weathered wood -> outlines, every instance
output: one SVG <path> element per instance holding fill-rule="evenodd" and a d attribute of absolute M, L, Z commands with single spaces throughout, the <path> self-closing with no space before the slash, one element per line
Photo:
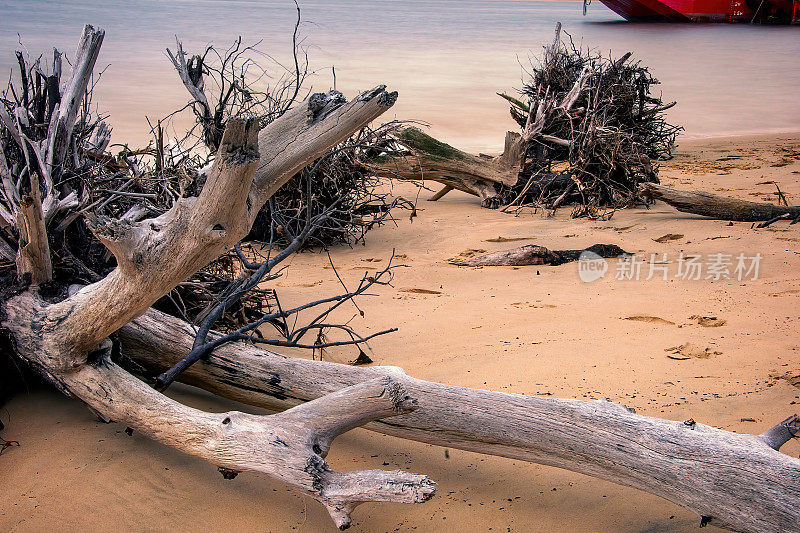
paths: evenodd
<path fill-rule="evenodd" d="M 180 380 L 228 398 L 274 410 L 282 410 L 335 391 L 378 377 L 393 377 L 421 406 L 413 413 L 366 425 L 368 429 L 417 441 L 560 467 L 647 491 L 711 519 L 709 523 L 737 531 L 760 532 L 796 531 L 800 507 L 800 461 L 772 449 L 761 436 L 732 433 L 697 423 L 689 424 L 638 415 L 621 405 L 605 401 L 583 401 L 525 396 L 439 384 L 408 377 L 397 367 L 359 367 L 287 357 L 239 343 L 224 346 L 180 375 Z M 155 375 L 172 365 L 191 349 L 194 334 L 189 324 L 152 310 L 120 330 L 123 355 Z"/>
<path fill-rule="evenodd" d="M 257 146 L 257 121 L 231 121 L 226 130 L 212 170 L 199 196 L 195 198 L 182 198 L 168 211 L 156 218 L 133 223 L 103 218 L 87 217 L 87 223 L 97 237 L 115 256 L 118 266 L 103 280 L 85 287 L 71 297 L 49 307 L 46 315 L 59 318 L 61 353 L 67 355 L 62 368 L 82 365 L 85 361 L 85 354 L 109 335 L 146 309 L 180 282 L 237 243 L 249 230 L 250 209 L 257 210 L 260 206 L 248 205 L 246 200 L 250 191 L 259 156 Z"/>
<path fill-rule="evenodd" d="M 186 406 L 162 394 L 136 378 L 110 360 L 111 342 L 106 343 L 94 353 L 91 361 L 68 372 L 56 371 L 61 360 L 54 352 L 42 349 L 38 333 L 33 330 L 24 331 L 14 328 L 16 347 L 25 351 L 27 362 L 43 371 L 60 388 L 84 402 L 106 420 L 120 422 L 158 441 L 212 462 L 228 479 L 243 471 L 262 472 L 279 479 L 314 498 L 327 508 L 337 527 L 344 529 L 350 526 L 350 514 L 357 505 L 366 502 L 420 503 L 428 500 L 435 492 L 435 483 L 425 476 L 401 471 L 366 470 L 342 473 L 333 471 L 324 460 L 335 437 L 368 422 L 413 411 L 418 405 L 392 377 L 385 377 L 363 382 L 276 415 L 261 416 L 239 412 L 209 413 Z M 24 324 L 31 309 L 43 309 L 47 306 L 29 291 L 11 300 L 4 308 L 8 316 L 7 324 Z"/>
<path fill-rule="evenodd" d="M 400 131 L 397 135 L 398 140 L 412 153 L 404 158 L 391 158 L 378 166 L 379 173 L 402 179 L 436 181 L 457 190 L 481 197 L 484 207 L 498 207 L 500 199 L 496 190 L 499 185 L 512 186 L 517 182 L 518 168 L 505 166 L 507 159 L 502 156 L 488 159 L 464 152 L 432 137 L 414 127 L 408 127 Z"/>
<path fill-rule="evenodd" d="M 516 168 L 520 167 L 522 160 L 525 146 L 521 141 L 521 134 L 517 132 L 509 131 L 506 134 L 504 141 L 504 151 L 498 158 L 498 164 L 505 168 Z"/>
<path fill-rule="evenodd" d="M 446 185 L 432 196 L 428 199 L 428 201 L 435 202 L 442 198 L 443 197 L 448 193 L 454 189 L 451 185 Z"/>
<path fill-rule="evenodd" d="M 17 258 L 17 254 L 15 250 L 2 238 L 0 238 L 0 257 L 10 262 L 15 262 Z"/>
<path fill-rule="evenodd" d="M 18 248 L 16 263 L 18 275 L 30 274 L 31 278 L 31 283 L 37 285 L 51 280 L 53 272 L 52 261 L 38 182 L 33 181 L 30 194 L 23 197 L 19 202 L 16 225 L 19 233 Z"/>
<path fill-rule="evenodd" d="M 397 92 L 386 92 L 386 86 L 382 85 L 361 94 L 349 102 L 337 91 L 313 95 L 304 103 L 296 106 L 264 128 L 259 135 L 259 145 L 262 149 L 262 155 L 255 173 L 254 185 L 248 202 L 262 206 L 288 179 L 319 157 L 377 118 L 394 105 L 397 99 Z"/>
<path fill-rule="evenodd" d="M 520 154 L 516 164 L 520 170 L 525 164 L 525 152 L 527 147 L 536 140 L 569 148 L 573 144 L 569 140 L 542 133 L 552 116 L 557 113 L 568 114 L 572 109 L 583 92 L 592 72 L 589 68 L 585 67 L 571 89 L 558 102 L 554 95 L 549 94 L 550 86 L 544 94 L 538 95 L 538 103 L 537 107 L 529 106 L 527 119 L 521 135 L 513 141 L 514 146 L 505 148 L 509 153 Z M 545 52 L 544 63 L 544 69 L 552 68 L 560 53 L 562 24 L 557 22 L 555 28 L 554 40 Z"/>
<path fill-rule="evenodd" d="M 603 258 L 612 258 L 630 255 L 618 246 L 607 244 L 596 244 L 585 249 L 573 250 L 550 250 L 542 246 L 529 244 L 511 249 L 483 254 L 468 258 L 460 258 L 449 260 L 453 264 L 459 266 L 481 267 L 488 266 L 516 266 L 549 265 L 555 266 L 578 260 L 582 252 L 589 252 Z"/>
<path fill-rule="evenodd" d="M 167 54 L 185 87 L 195 101 L 200 104 L 203 109 L 203 117 L 211 117 L 211 109 L 204 91 L 204 84 L 202 74 L 202 65 L 197 65 L 201 68 L 197 71 L 190 71 L 190 67 L 187 63 L 186 58 L 186 54 L 179 39 L 176 36 L 176 52 L 174 53 L 168 49 L 166 50 Z M 198 60 L 199 58 L 193 60 Z"/>
<path fill-rule="evenodd" d="M 397 136 L 398 140 L 413 152 L 414 156 L 420 158 L 420 162 L 423 172 L 431 172 L 426 168 L 431 167 L 433 171 L 444 174 L 451 173 L 459 177 L 466 177 L 472 179 L 500 183 L 510 186 L 516 184 L 517 176 L 513 170 L 498 164 L 496 159 L 488 159 L 464 152 L 432 137 L 415 127 L 408 127 L 399 132 Z M 414 157 L 408 158 L 413 161 Z"/>
<path fill-rule="evenodd" d="M 187 277 L 233 247 L 248 233 L 260 208 L 293 174 L 362 128 L 394 104 L 397 95 L 378 87 L 347 103 L 340 93 L 316 94 L 258 132 L 257 119 L 230 119 L 199 196 L 181 198 L 161 216 L 141 221 L 135 211 L 119 220 L 88 216 L 87 225 L 116 258 L 118 267 L 102 280 L 71 292 L 67 297 L 55 302 L 45 301 L 34 287 L 6 295 L 0 305 L 0 328 L 11 337 L 16 354 L 59 389 L 82 400 L 103 418 L 119 420 L 161 441 L 217 463 L 227 477 L 246 469 L 267 472 L 309 493 L 325 505 L 339 528 L 349 527 L 349 512 L 362 501 L 422 502 L 436 490 L 428 478 L 401 472 L 368 471 L 337 474 L 322 460 L 333 437 L 362 423 L 413 409 L 413 403 L 391 379 L 362 385 L 276 417 L 256 417 L 239 413 L 212 415 L 188 408 L 155 391 L 110 361 L 111 343 L 108 336 L 141 313 Z M 38 183 L 33 184 L 30 198 L 24 197 L 16 214 L 23 234 L 20 273 L 30 272 L 37 283 L 46 272 L 44 262 L 50 260 Z M 64 102 L 48 158 L 51 169 L 59 167 L 60 127 L 71 130 L 75 122 L 69 110 L 82 82 L 95 59 L 87 58 L 102 39 L 103 32 L 87 26 L 78 55 L 79 60 L 67 91 L 71 99 Z M 72 199 L 51 194 L 55 205 Z M 266 144 L 259 155 L 258 137 Z"/>
<path fill-rule="evenodd" d="M 53 182 L 58 178 L 68 146 L 70 136 L 74 126 L 103 41 L 105 33 L 103 29 L 96 29 L 90 25 L 86 25 L 75 55 L 71 76 L 61 91 L 61 97 L 50 123 L 47 140 L 44 201 L 44 213 L 48 219 L 52 216 L 51 211 L 57 207 L 56 197 L 53 187 Z"/>
<path fill-rule="evenodd" d="M 681 211 L 722 220 L 750 222 L 770 220 L 776 217 L 787 214 L 794 218 L 800 217 L 800 207 L 775 205 L 771 204 L 754 202 L 721 196 L 702 191 L 684 191 L 652 183 L 644 183 L 639 186 L 641 194 L 652 199 L 661 200 Z"/>
<path fill-rule="evenodd" d="M 347 103 L 339 93 L 318 94 L 258 132 L 256 121 L 232 123 L 222 140 L 217 157 L 199 197 L 180 199 L 174 207 L 159 217 L 132 223 L 116 220 L 89 220 L 90 228 L 115 256 L 119 266 L 103 280 L 85 287 L 71 298 L 53 305 L 49 311 L 53 316 L 63 314 L 62 325 L 65 335 L 60 342 L 77 356 L 64 364 L 80 364 L 83 354 L 143 311 L 177 284 L 230 248 L 247 234 L 259 210 L 273 193 L 300 169 L 365 125 L 393 105 L 396 95 L 379 87 Z M 255 135 L 263 141 L 264 150 L 259 159 Z"/>
<path fill-rule="evenodd" d="M 338 92 L 316 95 L 257 134 L 254 121 L 231 120 L 199 196 L 181 199 L 160 217 L 137 222 L 139 215 L 115 221 L 99 218 L 90 221 L 91 229 L 116 257 L 118 267 L 105 278 L 56 301 L 47 300 L 34 288 L 8 287 L 0 306 L 0 327 L 12 340 L 16 354 L 61 390 L 80 399 L 104 418 L 119 420 L 159 440 L 216 463 L 227 478 L 247 469 L 274 475 L 325 504 L 338 527 L 348 527 L 351 508 L 364 501 L 424 502 L 435 490 L 429 478 L 399 471 L 333 472 L 323 460 L 335 435 L 370 421 L 374 429 L 412 439 L 562 467 L 645 490 L 691 508 L 713 523 L 743 531 L 782 531 L 795 529 L 800 511 L 800 462 L 776 451 L 798 428 L 794 417 L 759 436 L 739 435 L 692 423 L 675 422 L 640 416 L 614 403 L 529 397 L 455 387 L 413 379 L 394 367 L 360 368 L 284 357 L 239 344 L 229 344 L 188 370 L 181 379 L 248 403 L 289 410 L 273 417 L 236 413 L 210 414 L 186 407 L 149 388 L 110 359 L 115 346 L 108 336 L 120 327 L 121 356 L 138 362 L 141 368 L 163 371 L 190 351 L 196 333 L 184 322 L 148 309 L 155 300 L 244 237 L 261 206 L 290 176 L 389 108 L 397 96 L 380 87 L 347 104 Z M 486 166 L 463 164 L 461 177 L 474 192 L 489 199 L 500 164 L 496 158 Z M 32 214 L 15 213 L 26 227 L 32 223 L 43 228 L 48 210 L 34 200 Z M 48 194 L 53 185 L 45 183 L 46 194 L 60 205 L 72 200 Z M 59 167 L 50 160 L 59 150 L 47 149 L 49 168 Z M 102 41 L 102 32 L 88 28 L 87 33 Z M 93 62 L 88 51 L 76 63 Z M 26 230 L 27 239 L 43 232 Z M 514 170 L 500 169 L 509 180 Z"/>
<path fill-rule="evenodd" d="M 541 96 L 536 106 L 529 107 L 526 122 L 522 133 L 506 132 L 503 153 L 496 157 L 485 158 L 466 153 L 436 139 L 413 127 L 404 128 L 397 136 L 399 141 L 412 152 L 412 156 L 401 160 L 391 160 L 380 167 L 388 173 L 402 179 L 430 179 L 481 198 L 483 207 L 498 208 L 502 202 L 498 188 L 515 186 L 525 164 L 526 150 L 535 141 L 548 143 L 570 148 L 572 141 L 541 133 L 554 113 L 568 114 L 572 109 L 585 89 L 593 71 L 585 67 L 571 89 L 559 102 L 548 93 Z M 561 25 L 557 22 L 553 43 L 546 49 L 545 60 L 548 64 L 556 60 L 560 49 Z M 514 105 L 525 106 L 520 101 L 506 95 L 500 95 Z"/>

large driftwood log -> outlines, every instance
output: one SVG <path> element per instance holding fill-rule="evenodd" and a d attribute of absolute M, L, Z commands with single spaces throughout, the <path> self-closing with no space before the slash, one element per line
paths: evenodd
<path fill-rule="evenodd" d="M 606 401 L 584 401 L 535 397 L 457 387 L 411 378 L 395 367 L 358 367 L 287 357 L 240 343 L 223 346 L 180 376 L 179 380 L 241 402 L 279 411 L 336 391 L 380 377 L 391 377 L 419 402 L 420 408 L 413 413 L 367 424 L 368 429 L 413 440 L 564 468 L 632 487 L 660 496 L 704 516 L 709 523 L 738 531 L 760 532 L 797 531 L 800 512 L 800 460 L 775 451 L 798 430 L 797 420 L 789 419 L 762 435 L 736 434 L 700 424 L 665 420 L 638 415 L 623 406 Z M 119 331 L 123 355 L 155 375 L 178 361 L 191 348 L 194 336 L 191 328 L 181 321 L 152 310 Z"/>
<path fill-rule="evenodd" d="M 324 503 L 339 528 L 349 527 L 352 508 L 365 501 L 423 502 L 433 494 L 436 486 L 426 477 L 401 472 L 364 471 L 341 474 L 333 472 L 323 460 L 334 436 L 366 422 L 413 410 L 415 403 L 396 382 L 389 379 L 360 384 L 274 417 L 258 417 L 241 413 L 207 414 L 174 402 L 110 361 L 113 344 L 107 337 L 143 312 L 182 281 L 239 242 L 247 234 L 257 214 L 269 197 L 299 170 L 359 130 L 394 104 L 397 95 L 378 87 L 347 103 L 340 93 L 316 94 L 258 132 L 258 120 L 230 120 L 224 132 L 213 165 L 198 196 L 178 199 L 170 210 L 155 218 L 143 220 L 87 217 L 89 228 L 114 255 L 118 266 L 102 280 L 58 297 L 43 298 L 36 284 L 30 287 L 4 287 L 0 309 L 0 327 L 12 343 L 16 354 L 63 392 L 80 399 L 103 418 L 121 421 L 160 441 L 217 463 L 226 476 L 242 470 L 257 470 L 279 478 Z M 47 242 L 44 227 L 46 209 L 40 201 L 40 180 L 31 179 L 32 201 L 15 206 L 16 216 L 28 218 L 19 243 L 23 251 L 37 244 L 36 252 L 23 256 L 21 273 L 30 273 L 35 281 L 45 281 L 49 250 L 38 245 Z M 86 26 L 73 75 L 62 100 L 65 111 L 82 92 L 102 40 L 102 31 Z M 49 163 L 42 184 L 58 205 L 61 200 L 46 178 L 59 167 L 61 128 L 71 131 L 72 112 L 59 112 L 50 140 Z M 265 144 L 259 155 L 259 140 Z"/>
<path fill-rule="evenodd" d="M 413 411 L 418 406 L 398 382 L 388 377 L 363 382 L 276 415 L 260 416 L 235 411 L 211 413 L 188 407 L 167 397 L 133 376 L 110 360 L 110 341 L 104 351 L 94 351 L 89 361 L 69 371 L 60 371 L 60 353 L 41 349 L 41 338 L 33 331 L 16 333 L 17 349 L 25 350 L 27 361 L 49 377 L 60 389 L 84 402 L 104 420 L 121 422 L 158 441 L 212 462 L 227 479 L 243 471 L 264 472 L 305 493 L 325 505 L 338 528 L 345 529 L 351 525 L 350 512 L 363 502 L 383 502 L 418 503 L 428 500 L 435 492 L 435 484 L 428 477 L 400 471 L 369 470 L 342 473 L 333 471 L 324 460 L 334 438 L 342 433 L 371 421 Z M 46 304 L 29 291 L 11 300 L 5 307 L 8 324 L 25 323 L 32 308 L 46 310 Z"/>
<path fill-rule="evenodd" d="M 116 257 L 118 267 L 104 279 L 65 295 L 39 291 L 37 286 L 3 287 L 0 309 L 0 328 L 12 343 L 16 354 L 65 393 L 80 399 L 103 418 L 118 420 L 156 439 L 216 463 L 227 478 L 243 470 L 258 470 L 283 480 L 324 503 L 339 528 L 349 527 L 352 508 L 365 501 L 422 502 L 436 490 L 429 478 L 400 471 L 333 472 L 323 460 L 335 435 L 366 423 L 383 432 L 417 440 L 563 467 L 645 490 L 695 510 L 710 522 L 742 531 L 783 531 L 795 529 L 800 511 L 800 462 L 776 451 L 799 430 L 794 417 L 759 436 L 734 434 L 701 425 L 642 417 L 615 403 L 548 399 L 461 388 L 417 380 L 392 367 L 360 368 L 283 357 L 239 344 L 224 346 L 180 378 L 241 401 L 287 411 L 279 415 L 257 416 L 234 412 L 213 415 L 186 407 L 145 385 L 111 359 L 116 350 L 110 335 L 118 331 L 122 355 L 159 374 L 191 351 L 195 332 L 184 322 L 149 309 L 158 298 L 244 237 L 259 209 L 289 177 L 388 109 L 397 97 L 380 87 L 347 104 L 338 92 L 316 95 L 257 133 L 255 121 L 232 120 L 223 133 L 216 158 L 198 197 L 182 198 L 158 218 L 91 219 L 90 227 Z M 87 26 L 72 79 L 82 79 L 102 41 L 102 31 Z M 41 164 L 43 182 L 32 180 L 32 193 L 62 207 L 72 200 L 47 184 L 47 165 Z M 46 202 L 32 201 L 26 216 L 43 228 L 48 214 Z M 34 280 L 47 280 L 44 258 L 23 263 Z M 36 227 L 19 242 L 23 246 L 43 237 Z M 20 216 L 21 205 L 13 205 L 14 213 L 1 213 L 7 222 Z M 67 102 L 81 90 L 66 89 Z M 0 118 L 14 137 L 8 117 Z"/>
<path fill-rule="evenodd" d="M 680 211 L 722 220 L 749 222 L 762 221 L 767 221 L 783 215 L 788 215 L 792 218 L 800 217 L 800 207 L 775 205 L 771 204 L 754 202 L 721 196 L 702 191 L 684 191 L 652 183 L 644 183 L 640 185 L 641 195 L 657 200 L 661 200 Z"/>

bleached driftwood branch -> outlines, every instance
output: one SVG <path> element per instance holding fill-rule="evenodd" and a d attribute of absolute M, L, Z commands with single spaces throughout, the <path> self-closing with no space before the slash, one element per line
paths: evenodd
<path fill-rule="evenodd" d="M 400 143 L 411 152 L 408 156 L 400 158 L 389 158 L 379 165 L 378 173 L 401 179 L 437 181 L 450 188 L 430 199 L 436 201 L 450 190 L 455 189 L 480 197 L 484 207 L 496 207 L 500 204 L 496 185 L 513 186 L 517 180 L 518 170 L 505 162 L 510 159 L 506 156 L 488 159 L 464 152 L 432 137 L 415 127 L 407 127 L 398 132 L 396 136 Z"/>
<path fill-rule="evenodd" d="M 691 422 L 676 422 L 641 416 L 617 404 L 531 397 L 455 387 L 413 379 L 394 367 L 360 368 L 288 358 L 239 344 L 227 345 L 186 371 L 180 378 L 236 400 L 288 411 L 267 418 L 239 413 L 209 414 L 185 407 L 145 385 L 111 360 L 112 343 L 107 336 L 119 329 L 122 354 L 154 372 L 163 372 L 191 350 L 194 333 L 184 322 L 149 309 L 158 298 L 244 237 L 259 209 L 281 185 L 300 169 L 353 134 L 394 104 L 396 96 L 380 87 L 348 103 L 336 92 L 316 95 L 256 133 L 254 121 L 232 120 L 224 132 L 214 164 L 198 197 L 179 199 L 169 211 L 155 218 L 138 221 L 143 214 L 116 220 L 94 218 L 90 226 L 116 257 L 119 266 L 106 277 L 67 296 L 44 298 L 35 287 L 4 287 L 4 301 L 0 302 L 0 327 L 12 342 L 16 353 L 61 390 L 80 399 L 105 418 L 118 420 L 159 440 L 215 462 L 229 478 L 243 469 L 271 474 L 308 493 L 326 505 L 339 528 L 349 526 L 349 512 L 361 501 L 424 502 L 435 489 L 429 478 L 400 472 L 332 472 L 323 459 L 334 436 L 369 421 L 371 428 L 411 439 L 561 467 L 646 490 L 698 512 L 708 522 L 741 531 L 795 531 L 800 510 L 800 462 L 776 450 L 799 430 L 794 417 L 759 436 L 734 434 Z M 47 213 L 34 186 L 29 204 L 21 198 L 10 218 L 26 216 L 26 244 L 36 243 L 23 266 L 35 279 L 46 280 L 46 236 L 41 236 Z M 88 49 L 99 46 L 103 31 L 88 28 L 83 37 Z M 76 63 L 78 74 L 93 60 L 88 52 Z M 55 169 L 59 142 L 46 154 Z M 20 135 L 23 150 L 29 145 Z"/>
<path fill-rule="evenodd" d="M 717 219 L 746 222 L 767 221 L 783 215 L 788 215 L 792 218 L 800 217 L 800 207 L 790 206 L 783 206 L 766 203 L 753 202 L 714 194 L 702 191 L 684 191 L 652 183 L 642 183 L 639 190 L 643 196 L 656 200 L 661 200 L 681 211 Z"/>
<path fill-rule="evenodd" d="M 367 429 L 412 440 L 564 468 L 639 489 L 677 503 L 701 516 L 714 525 L 737 531 L 758 532 L 795 531 L 800 510 L 800 460 L 775 451 L 799 430 L 796 419 L 789 419 L 761 435 L 736 434 L 705 425 L 641 416 L 619 404 L 603 401 L 584 401 L 526 396 L 445 385 L 408 377 L 398 367 L 359 367 L 287 357 L 240 343 L 226 345 L 182 374 L 179 380 L 241 402 L 274 410 L 286 409 L 337 390 L 380 377 L 391 377 L 419 402 L 420 408 L 413 413 L 366 425 Z M 192 345 L 193 330 L 180 320 L 151 310 L 119 331 L 123 355 L 155 375 L 181 358 Z"/>
<path fill-rule="evenodd" d="M 43 205 L 45 219 L 51 219 L 58 204 L 58 199 L 54 189 L 54 183 L 60 175 L 72 132 L 98 57 L 105 33 L 103 29 L 96 29 L 90 25 L 86 25 L 77 49 L 71 75 L 61 89 L 61 99 L 53 113 L 46 142 L 45 167 L 45 191 Z M 60 66 L 53 70 L 60 71 Z"/>
<path fill-rule="evenodd" d="M 31 193 L 22 197 L 17 205 L 17 216 L 16 225 L 19 235 L 16 263 L 18 275 L 31 274 L 31 284 L 38 285 L 52 279 L 53 268 L 39 187 L 37 183 L 32 183 Z"/>
<path fill-rule="evenodd" d="M 429 478 L 401 472 L 333 472 L 323 460 L 334 436 L 366 422 L 413 410 L 415 404 L 392 379 L 382 379 L 344 390 L 280 415 L 261 417 L 234 412 L 216 416 L 180 405 L 151 388 L 112 362 L 109 335 L 137 316 L 183 280 L 231 248 L 247 234 L 257 213 L 273 193 L 301 168 L 353 134 L 394 104 L 396 95 L 379 87 L 348 103 L 339 92 L 315 95 L 259 132 L 257 120 L 229 120 L 212 167 L 198 196 L 178 199 L 173 206 L 159 217 L 138 221 L 139 215 L 115 220 L 102 217 L 86 217 L 91 230 L 115 256 L 118 266 L 106 277 L 53 302 L 43 299 L 35 285 L 8 295 L 12 288 L 4 288 L 5 301 L 0 304 L 0 326 L 12 339 L 16 354 L 61 390 L 80 399 L 103 418 L 121 421 L 163 442 L 214 462 L 228 475 L 240 470 L 255 470 L 271 474 L 308 493 L 325 504 L 338 527 L 349 527 L 351 509 L 363 501 L 422 502 L 436 490 Z M 57 120 L 51 129 L 47 158 L 49 170 L 59 168 L 65 129 L 67 140 L 74 125 L 73 105 L 82 96 L 104 33 L 86 26 L 71 80 L 66 86 Z M 40 188 L 34 179 L 30 196 L 21 199 L 16 215 L 22 218 L 20 274 L 29 272 L 37 282 L 49 279 L 49 253 L 45 228 L 45 209 L 39 199 Z M 45 178 L 45 191 L 54 190 Z M 265 147 L 259 155 L 259 136 Z"/>
<path fill-rule="evenodd" d="M 106 420 L 123 423 L 158 441 L 207 460 L 218 467 L 223 476 L 230 479 L 241 472 L 254 471 L 268 474 L 309 495 L 324 505 L 339 529 L 346 529 L 351 523 L 350 513 L 357 505 L 367 502 L 421 503 L 435 494 L 435 483 L 425 476 L 401 471 L 366 470 L 347 472 L 334 472 L 324 459 L 335 437 L 368 422 L 413 411 L 418 406 L 398 382 L 389 377 L 375 379 L 349 387 L 276 415 L 255 415 L 239 412 L 209 413 L 188 407 L 160 393 L 134 377 L 111 361 L 107 352 L 71 371 L 50 374 L 60 387 L 84 402 Z M 34 349 L 28 362 L 49 370 L 53 363 L 33 344 L 20 346 Z M 20 318 L 15 315 L 24 299 L 9 307 L 11 321 Z M 37 305 L 29 300 L 27 305 Z"/>

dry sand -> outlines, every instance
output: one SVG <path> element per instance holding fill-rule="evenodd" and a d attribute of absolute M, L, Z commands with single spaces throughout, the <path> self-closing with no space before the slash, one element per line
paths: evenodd
<path fill-rule="evenodd" d="M 800 297 L 800 227 L 781 222 L 768 229 L 751 230 L 751 224 L 706 220 L 664 206 L 618 212 L 610 221 L 571 220 L 567 208 L 550 218 L 537 214 L 513 216 L 479 208 L 476 199 L 454 192 L 437 203 L 420 201 L 418 218 L 371 232 L 365 247 L 335 250 L 331 256 L 345 279 L 355 281 L 365 269 L 374 269 L 396 249 L 407 268 L 398 269 L 394 284 L 359 302 L 367 317 L 353 321 L 365 333 L 397 325 L 399 332 L 373 341 L 375 363 L 403 366 L 413 376 L 453 384 L 511 392 L 591 399 L 608 397 L 650 415 L 678 420 L 691 419 L 732 431 L 759 433 L 797 410 L 800 391 L 788 381 L 773 376 L 800 371 L 800 337 L 797 326 Z M 245 473 L 233 481 L 224 481 L 214 466 L 138 436 L 128 437 L 119 424 L 101 424 L 81 404 L 38 389 L 11 401 L 0 414 L 7 427 L 2 436 L 22 443 L 1 455 L 0 531 L 84 530 L 331 531 L 333 526 L 322 507 L 263 475 Z M 638 491 L 558 469 L 420 444 L 358 430 L 339 438 L 329 458 L 335 468 L 401 468 L 430 475 L 438 482 L 438 496 L 423 505 L 364 505 L 354 513 L 355 531 L 688 531 L 697 528 L 700 518 L 666 501 Z M 760 278 L 754 281 L 614 280 L 615 260 L 605 279 L 588 284 L 580 281 L 575 263 L 557 267 L 459 268 L 445 260 L 471 248 L 495 251 L 529 242 L 560 250 L 607 242 L 641 254 L 666 253 L 672 261 L 681 253 L 762 253 Z M 673 187 L 703 189 L 747 199 L 775 200 L 775 180 L 793 203 L 800 202 L 800 134 L 683 142 L 677 158 L 663 166 L 662 182 Z M 295 256 L 278 289 L 284 302 L 304 301 L 339 289 L 324 255 L 308 253 Z M 233 405 L 193 389 L 177 386 L 174 395 L 199 407 L 222 411 Z M 332 360 L 347 361 L 353 349 L 326 354 Z M 797 457 L 800 446 L 792 441 L 783 450 Z"/>

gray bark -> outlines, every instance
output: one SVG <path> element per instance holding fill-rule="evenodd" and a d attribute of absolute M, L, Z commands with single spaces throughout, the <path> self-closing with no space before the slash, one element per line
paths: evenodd
<path fill-rule="evenodd" d="M 674 207 L 679 211 L 691 213 L 716 219 L 747 222 L 766 221 L 787 214 L 794 218 L 800 216 L 800 207 L 784 206 L 754 202 L 721 196 L 702 191 L 683 191 L 652 183 L 643 183 L 640 187 L 641 195 L 657 200 L 661 200 Z"/>
<path fill-rule="evenodd" d="M 778 441 L 758 435 L 737 434 L 700 424 L 672 421 L 638 415 L 623 406 L 607 401 L 584 401 L 535 397 L 457 387 L 411 378 L 395 367 L 358 367 L 287 357 L 240 343 L 219 347 L 216 352 L 181 375 L 180 380 L 241 402 L 280 411 L 352 385 L 380 377 L 392 377 L 419 402 L 420 408 L 413 413 L 370 424 L 365 428 L 411 440 L 564 468 L 646 491 L 676 503 L 707 518 L 712 524 L 740 532 L 797 531 L 800 512 L 800 461 L 777 451 L 768 444 Z M 156 375 L 172 365 L 190 351 L 194 335 L 190 327 L 179 320 L 151 310 L 119 331 L 124 356 Z"/>

